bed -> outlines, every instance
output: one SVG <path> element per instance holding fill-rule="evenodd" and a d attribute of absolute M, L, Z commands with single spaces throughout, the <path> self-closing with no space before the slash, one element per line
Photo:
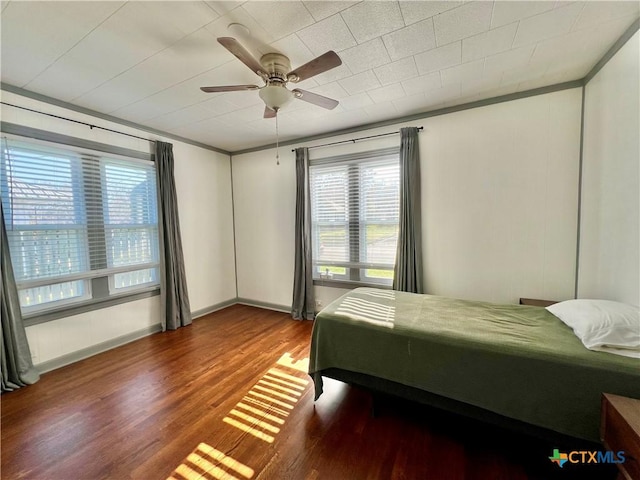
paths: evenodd
<path fill-rule="evenodd" d="M 362 385 L 485 419 L 506 419 L 544 431 L 550 431 L 591 441 L 599 441 L 601 393 L 606 392 L 640 399 L 640 360 L 586 349 L 570 328 L 542 307 L 494 304 L 368 288 L 358 288 L 337 299 L 319 313 L 314 324 L 311 342 L 309 372 L 315 384 L 315 399 L 323 393 L 323 376 Z"/>

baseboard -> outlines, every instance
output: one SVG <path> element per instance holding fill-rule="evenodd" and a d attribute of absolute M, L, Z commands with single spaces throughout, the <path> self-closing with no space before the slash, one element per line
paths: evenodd
<path fill-rule="evenodd" d="M 95 345 L 34 365 L 37 370 L 42 374 L 84 359 L 103 352 L 126 344 L 155 333 L 161 332 L 161 325 L 157 324 Z M 286 313 L 290 313 L 291 309 L 290 306 L 281 305 L 241 298 L 234 298 L 223 302 L 192 312 L 192 318 L 195 319 L 236 304 L 240 304 L 262 308 Z"/>
<path fill-rule="evenodd" d="M 192 320 L 206 315 L 222 309 L 235 304 L 239 302 L 237 298 L 233 298 L 228 300 L 218 303 L 208 307 L 191 312 Z"/>
<path fill-rule="evenodd" d="M 253 300 L 239 297 L 236 300 L 237 303 L 244 305 L 252 306 L 287 313 L 291 313 L 291 306 L 275 304 Z"/>
<path fill-rule="evenodd" d="M 35 365 L 35 368 L 42 374 L 84 359 L 103 352 L 123 345 L 161 331 L 161 324 L 156 324 L 140 330 L 105 341 L 100 343 Z"/>

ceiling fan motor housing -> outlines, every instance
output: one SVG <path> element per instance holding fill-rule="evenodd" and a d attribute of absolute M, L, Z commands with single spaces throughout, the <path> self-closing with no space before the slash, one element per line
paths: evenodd
<path fill-rule="evenodd" d="M 267 53 L 260 58 L 260 63 L 264 69 L 264 72 L 269 79 L 287 81 L 287 74 L 291 69 L 290 61 L 286 56 L 279 53 Z"/>

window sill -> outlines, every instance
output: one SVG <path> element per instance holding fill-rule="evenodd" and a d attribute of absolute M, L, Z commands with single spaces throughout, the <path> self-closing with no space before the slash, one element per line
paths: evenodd
<path fill-rule="evenodd" d="M 23 315 L 23 322 L 26 327 L 35 325 L 67 317 L 126 303 L 133 301 L 158 295 L 160 294 L 160 290 L 159 286 L 154 286 L 146 289 L 98 299 L 89 300 L 71 305 L 67 305 L 54 309 Z"/>
<path fill-rule="evenodd" d="M 361 287 L 366 287 L 384 289 L 389 290 L 393 289 L 391 285 L 362 282 L 358 282 L 346 280 L 337 280 L 333 279 L 331 280 L 313 279 L 313 286 L 321 286 L 338 288 L 351 289 Z"/>

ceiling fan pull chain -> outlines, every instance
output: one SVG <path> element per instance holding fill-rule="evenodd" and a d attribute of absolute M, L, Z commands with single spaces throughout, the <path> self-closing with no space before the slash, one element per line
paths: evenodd
<path fill-rule="evenodd" d="M 279 158 L 279 138 L 278 119 L 278 110 L 280 109 L 275 109 L 276 115 L 275 113 L 276 125 L 276 155 L 277 165 L 280 165 Z"/>

